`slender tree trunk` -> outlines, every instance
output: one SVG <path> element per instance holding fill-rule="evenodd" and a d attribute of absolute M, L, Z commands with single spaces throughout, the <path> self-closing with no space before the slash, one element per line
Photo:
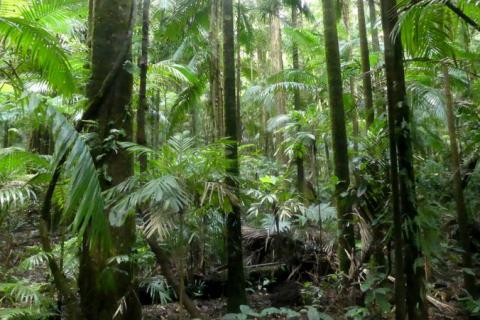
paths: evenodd
<path fill-rule="evenodd" d="M 281 23 L 279 15 L 279 4 L 273 4 L 274 7 L 270 16 L 270 31 L 271 59 L 272 67 L 271 73 L 274 74 L 283 71 L 284 67 L 283 61 L 282 44 L 282 36 Z M 276 107 L 275 109 L 276 115 L 283 114 L 286 112 L 285 105 L 285 98 L 283 92 L 278 92 L 275 97 L 275 101 Z"/>
<path fill-rule="evenodd" d="M 233 18 L 233 7 L 232 0 L 223 0 L 223 11 L 224 63 L 224 107 L 226 135 L 230 141 L 226 146 L 226 156 L 229 161 L 226 182 L 234 193 L 239 197 L 239 184 L 237 178 L 239 174 L 238 148 L 237 133 L 235 75 L 235 64 Z M 238 312 L 240 305 L 246 304 L 246 299 L 243 260 L 241 225 L 241 210 L 240 203 L 231 200 L 231 210 L 227 214 L 227 254 L 228 258 L 227 265 L 228 269 L 227 290 L 227 308 L 229 312 Z"/>
<path fill-rule="evenodd" d="M 390 153 L 390 174 L 392 211 L 393 221 L 393 231 L 395 258 L 395 264 L 394 268 L 395 278 L 395 320 L 406 320 L 406 284 L 404 271 L 403 232 L 403 218 L 400 210 L 400 206 L 397 147 L 396 116 L 396 100 L 394 86 L 394 79 L 392 75 L 393 71 L 386 73 L 388 104 L 388 116 Z M 385 60 L 388 61 L 388 67 L 393 68 L 392 62 L 395 58 L 394 48 L 390 38 L 391 27 L 382 1 L 382 21 L 385 31 Z"/>
<path fill-rule="evenodd" d="M 369 8 L 369 16 L 370 28 L 372 40 L 372 46 L 373 52 L 379 52 L 380 50 L 380 43 L 379 38 L 378 31 L 376 27 L 377 19 L 377 15 L 375 3 L 375 0 L 368 0 Z"/>
<path fill-rule="evenodd" d="M 389 106 L 395 115 L 395 138 L 398 161 L 398 172 L 400 212 L 406 223 L 405 242 L 405 262 L 404 267 L 408 294 L 406 298 L 407 302 L 407 311 L 409 319 L 424 319 L 428 316 L 425 303 L 424 280 L 423 266 L 418 263 L 422 258 L 421 252 L 416 239 L 419 229 L 415 221 L 417 214 L 415 185 L 413 163 L 413 156 L 410 132 L 410 111 L 407 103 L 403 62 L 403 50 L 400 36 L 397 36 L 395 42 L 392 42 L 391 34 L 398 19 L 398 14 L 395 0 L 382 0 L 382 22 L 384 31 L 385 51 L 385 60 Z"/>
<path fill-rule="evenodd" d="M 236 89 L 236 108 L 237 130 L 237 140 L 240 144 L 242 140 L 242 135 L 241 112 L 240 108 L 241 102 L 241 89 L 242 84 L 241 77 L 241 47 L 240 43 L 241 21 L 241 4 L 239 0 L 237 2 L 237 8 L 236 31 Z"/>
<path fill-rule="evenodd" d="M 460 158 L 457 135 L 457 131 L 455 123 L 454 104 L 453 96 L 451 90 L 450 78 L 448 68 L 448 66 L 444 63 L 442 67 L 444 82 L 444 89 L 446 100 L 446 110 L 447 116 L 449 137 L 450 141 L 452 174 L 453 180 L 453 189 L 455 198 L 457 214 L 457 221 L 459 228 L 460 244 L 463 250 L 462 259 L 463 268 L 472 269 L 472 259 L 471 232 L 463 191 L 462 184 Z M 464 272 L 464 287 L 472 296 L 476 296 L 475 276 L 470 274 L 471 273 Z"/>
<path fill-rule="evenodd" d="M 260 130 L 261 134 L 260 136 L 262 148 L 265 157 L 270 158 L 272 156 L 270 151 L 272 138 L 270 133 L 266 130 L 267 126 L 268 118 L 269 120 L 270 115 L 268 111 L 265 106 L 261 106 L 261 113 L 260 118 L 261 116 Z M 265 70 L 267 67 L 266 56 L 265 51 L 261 48 L 257 48 L 257 52 L 258 68 L 261 70 Z"/>
<path fill-rule="evenodd" d="M 343 101 L 343 93 L 338 38 L 336 20 L 336 10 L 334 0 L 322 0 L 323 6 L 323 15 L 327 69 L 328 77 L 329 99 L 330 110 L 333 141 L 334 167 L 335 174 L 338 179 L 335 192 L 335 197 L 337 210 L 339 235 L 339 243 L 337 252 L 341 271 L 348 274 L 350 266 L 350 262 L 347 253 L 353 254 L 354 250 L 354 236 L 351 209 L 351 202 L 347 194 L 350 183 L 349 172 L 348 149 L 345 121 L 345 115 Z"/>
<path fill-rule="evenodd" d="M 223 111 L 223 89 L 221 83 L 222 79 L 221 68 L 221 44 L 219 39 L 220 31 L 221 5 L 218 0 L 211 0 L 210 29 L 209 37 L 211 45 L 210 66 L 210 102 L 212 107 L 213 119 L 213 124 L 215 131 L 215 138 L 220 139 L 224 134 Z"/>
<path fill-rule="evenodd" d="M 304 158 L 304 154 L 295 154 L 295 160 L 297 171 L 297 189 L 300 195 L 304 196 L 305 192 L 305 177 Z M 300 66 L 299 51 L 297 43 L 293 40 L 292 49 L 292 64 L 294 69 L 299 70 Z M 302 109 L 301 98 L 299 89 L 294 89 L 294 109 L 299 112 Z M 297 29 L 298 23 L 298 9 L 294 4 L 292 7 L 292 27 Z"/>
<path fill-rule="evenodd" d="M 358 105 L 356 97 L 356 91 L 355 80 L 353 74 L 349 79 L 350 94 L 352 99 L 352 118 L 353 140 L 353 144 L 355 155 L 356 157 L 358 154 L 358 139 L 360 135 L 360 132 L 358 118 Z M 343 20 L 346 30 L 350 30 L 352 26 L 351 27 L 350 14 L 351 14 L 350 9 L 350 3 L 347 2 L 342 5 L 343 13 L 342 11 Z M 350 47 L 347 52 L 348 59 L 352 59 L 353 53 L 353 47 Z M 348 41 L 353 40 L 350 32 L 348 36 Z M 355 181 L 356 184 L 359 181 Z"/>
<path fill-rule="evenodd" d="M 131 74 L 122 68 L 116 71 L 111 82 L 107 81 L 111 76 L 111 72 L 116 68 L 116 62 L 120 59 L 127 62 L 130 58 L 133 24 L 135 9 L 133 0 L 118 0 L 115 5 L 106 0 L 95 0 L 93 8 L 91 58 L 92 75 L 87 87 L 87 96 L 91 102 L 96 100 L 100 92 L 104 90 L 98 111 L 84 117 L 98 122 L 98 135 L 102 140 L 111 135 L 112 129 L 122 129 L 122 135 L 117 138 L 123 140 L 131 140 L 132 134 L 132 121 L 129 106 L 132 94 L 133 78 Z M 79 284 L 82 310 L 87 320 L 112 319 L 120 305 L 124 305 L 123 312 L 114 319 L 141 319 L 141 307 L 135 294 L 133 281 L 135 268 L 132 262 L 125 262 L 106 268 L 108 259 L 113 256 L 130 254 L 135 238 L 135 222 L 134 217 L 129 217 L 121 228 L 112 228 L 111 232 L 113 237 L 112 248 L 107 252 L 89 245 L 87 230 L 80 258 L 80 265 Z M 96 165 L 101 166 L 106 165 L 106 174 L 108 178 L 103 179 L 101 186 L 105 189 L 120 183 L 133 174 L 133 158 L 125 151 L 104 150 L 105 155 Z M 110 84 L 105 88 L 105 82 Z"/>
<path fill-rule="evenodd" d="M 149 40 L 149 22 L 150 0 L 143 0 L 142 21 L 142 35 L 141 54 L 139 62 L 140 74 L 139 101 L 137 113 L 137 144 L 146 146 L 146 126 L 145 115 L 148 108 L 146 95 L 147 89 L 148 56 Z M 140 172 L 145 172 L 147 168 L 147 158 L 146 154 L 142 154 L 139 156 Z"/>
<path fill-rule="evenodd" d="M 357 0 L 358 17 L 359 25 L 360 46 L 361 56 L 361 60 L 363 84 L 363 90 L 365 107 L 366 115 L 366 125 L 368 129 L 374 120 L 373 98 L 372 83 L 372 79 L 370 67 L 369 53 L 367 33 L 365 20 L 365 16 L 363 0 Z"/>

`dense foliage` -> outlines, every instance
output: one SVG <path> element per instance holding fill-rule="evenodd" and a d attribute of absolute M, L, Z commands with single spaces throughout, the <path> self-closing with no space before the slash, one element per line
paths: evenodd
<path fill-rule="evenodd" d="M 134 319 L 167 317 L 165 309 L 182 317 L 240 319 L 277 317 L 319 319 L 460 319 L 480 316 L 480 77 L 480 2 L 475 0 L 304 0 L 136 0 L 0 0 L 0 265 L 0 319 Z M 162 314 L 141 305 L 167 305 Z"/>

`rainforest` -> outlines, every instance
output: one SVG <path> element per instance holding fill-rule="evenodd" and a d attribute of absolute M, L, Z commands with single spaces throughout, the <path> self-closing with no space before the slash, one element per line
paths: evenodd
<path fill-rule="evenodd" d="M 0 0 L 0 320 L 56 320 L 225 319 L 379 320 L 480 319 L 480 0 Z"/>

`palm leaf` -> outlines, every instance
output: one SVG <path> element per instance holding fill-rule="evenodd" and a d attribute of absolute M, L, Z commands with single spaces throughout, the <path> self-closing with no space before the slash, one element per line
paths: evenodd
<path fill-rule="evenodd" d="M 33 69 L 40 73 L 48 82 L 52 88 L 62 94 L 69 95 L 73 93 L 75 89 L 75 83 L 68 60 L 64 51 L 54 36 L 50 34 L 44 29 L 26 19 L 15 17 L 0 17 L 0 41 L 5 48 L 13 50 L 21 55 L 29 62 Z"/>
<path fill-rule="evenodd" d="M 62 159 L 66 158 L 63 175 L 69 178 L 68 191 L 64 212 L 64 219 L 69 220 L 73 215 L 72 231 L 78 233 L 78 237 L 82 237 L 88 228 L 90 246 L 98 246 L 105 249 L 109 247 L 110 243 L 109 223 L 104 210 L 104 201 L 101 190 L 98 174 L 93 160 L 90 151 L 83 138 L 67 120 L 64 116 L 59 113 L 50 106 L 47 110 L 47 114 L 51 122 L 52 132 L 55 142 L 55 149 L 52 163 L 54 168 Z"/>

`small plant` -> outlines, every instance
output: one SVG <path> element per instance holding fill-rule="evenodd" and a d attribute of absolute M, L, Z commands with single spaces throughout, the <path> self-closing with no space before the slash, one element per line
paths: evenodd
<path fill-rule="evenodd" d="M 365 281 L 360 286 L 361 291 L 365 293 L 365 304 L 370 312 L 371 312 L 377 316 L 384 316 L 391 311 L 392 307 L 389 301 L 389 294 L 391 293 L 391 289 L 382 285 L 384 285 L 385 275 L 381 273 L 369 273 Z M 364 314 L 357 310 L 359 313 L 357 314 Z"/>

